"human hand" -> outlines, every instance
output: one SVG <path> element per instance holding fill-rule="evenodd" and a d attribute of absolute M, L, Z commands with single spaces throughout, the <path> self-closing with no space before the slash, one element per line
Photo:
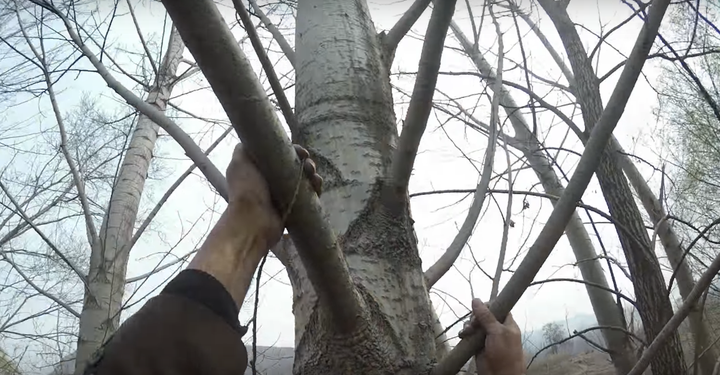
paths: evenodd
<path fill-rule="evenodd" d="M 504 323 L 500 323 L 480 299 L 472 299 L 472 316 L 458 336 L 462 338 L 468 336 L 480 326 L 486 333 L 485 349 L 476 355 L 477 374 L 498 375 L 523 375 L 525 371 L 524 356 L 520 329 L 509 312 Z"/>
<path fill-rule="evenodd" d="M 228 202 L 229 209 L 240 214 L 246 214 L 257 225 L 260 232 L 264 233 L 267 241 L 267 248 L 274 246 L 279 240 L 285 224 L 281 221 L 281 215 L 274 206 L 271 199 L 268 183 L 257 168 L 250 156 L 244 149 L 243 144 L 238 144 L 234 150 L 232 158 L 226 172 L 229 193 Z M 309 151 L 298 145 L 293 145 L 298 157 L 302 162 L 303 173 L 317 194 L 321 195 L 323 179 L 316 172 L 315 162 L 309 158 Z"/>

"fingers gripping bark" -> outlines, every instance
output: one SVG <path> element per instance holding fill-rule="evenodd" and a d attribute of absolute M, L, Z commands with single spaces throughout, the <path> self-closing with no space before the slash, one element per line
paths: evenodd
<path fill-rule="evenodd" d="M 308 276 L 323 304 L 327 306 L 330 318 L 340 332 L 353 332 L 364 319 L 365 314 L 336 237 L 325 220 L 320 203 L 310 182 L 297 185 L 297 179 L 300 174 L 298 158 L 249 61 L 240 48 L 213 0 L 166 0 L 162 1 L 187 47 L 205 76 L 233 125 L 262 174 L 268 181 L 272 196 L 282 211 L 293 203 L 285 223 L 307 272 Z"/>

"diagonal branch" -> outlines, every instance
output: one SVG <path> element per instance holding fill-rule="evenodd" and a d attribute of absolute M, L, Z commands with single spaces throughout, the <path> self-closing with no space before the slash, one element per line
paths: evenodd
<path fill-rule="evenodd" d="M 501 322 L 520 298 L 549 256 L 560 237 L 574 210 L 576 203 L 580 200 L 600 162 L 600 157 L 612 135 L 613 131 L 624 111 L 635 84 L 641 72 L 670 2 L 670 0 L 655 0 L 652 5 L 647 20 L 639 34 L 624 70 L 598 122 L 594 127 L 584 152 L 564 193 L 560 198 L 548 220 L 520 265 L 496 300 L 490 305 L 490 309 Z M 457 373 L 468 359 L 484 347 L 486 333 L 480 331 L 463 340 L 431 371 L 431 375 L 448 375 Z M 719 270 L 720 259 L 717 260 Z"/>
<path fill-rule="evenodd" d="M 411 6 L 385 36 L 383 47 L 385 50 L 384 56 L 388 57 L 393 55 L 403 37 L 407 34 L 423 13 L 432 1 L 433 0 L 415 0 Z M 389 66 L 390 61 L 386 61 Z M 428 28 L 428 36 L 430 30 Z"/>
<path fill-rule="evenodd" d="M 6 255 L 0 251 L 0 257 L 8 263 L 20 276 L 24 281 L 40 294 L 51 300 L 56 303 L 60 306 L 66 309 L 66 310 L 77 318 L 80 318 L 80 314 L 77 310 L 73 309 L 70 305 L 64 302 L 57 297 L 51 293 L 43 289 L 33 282 L 17 265 L 17 264 Z"/>
<path fill-rule="evenodd" d="M 444 254 L 425 273 L 427 288 L 431 288 L 452 266 L 458 258 L 469 239 L 477 223 L 486 195 L 492 175 L 495 153 L 497 144 L 498 132 L 497 126 L 499 122 L 499 103 L 500 95 L 494 93 L 492 101 L 489 135 L 482 175 L 474 193 L 473 202 L 459 231 Z M 499 76 L 493 84 L 497 86 L 502 86 L 502 77 L 504 54 L 503 38 L 497 21 L 493 16 L 493 22 L 497 31 L 499 54 L 497 70 Z M 495 87 L 493 91 L 498 92 L 501 87 Z"/>
<path fill-rule="evenodd" d="M 149 50 L 147 43 L 144 38 L 134 10 L 130 0 L 126 0 L 127 5 L 137 34 L 142 45 L 149 62 L 153 70 L 153 72 L 156 78 L 159 77 L 157 65 L 152 57 L 152 55 Z"/>
<path fill-rule="evenodd" d="M 109 87 L 124 99 L 127 103 L 135 108 L 163 129 L 182 147 L 186 154 L 200 170 L 220 195 L 226 200 L 228 196 L 227 182 L 220 170 L 216 167 L 187 133 L 161 111 L 151 104 L 146 102 L 137 96 L 115 79 L 105 66 L 81 39 L 68 19 L 64 15 L 45 0 L 30 0 L 31 2 L 52 12 L 62 21 L 71 39 L 76 46 L 90 62 Z"/>
<path fill-rule="evenodd" d="M 657 335 L 655 339 L 645 350 L 633 369 L 626 375 L 641 375 L 649 365 L 653 357 L 661 347 L 665 345 L 667 341 L 678 328 L 696 305 L 697 301 L 711 284 L 720 270 L 720 254 L 718 254 L 714 260 L 698 280 L 696 284 L 682 305 Z M 652 16 L 652 9 L 650 13 Z"/>
<path fill-rule="evenodd" d="M 188 167 L 184 173 L 173 183 L 159 200 L 155 206 L 135 232 L 127 246 L 129 250 L 134 247 L 134 246 L 160 210 L 174 192 L 195 169 L 197 167 L 194 163 L 189 167 Z M 232 127 L 228 127 L 215 142 L 212 143 L 204 153 L 206 155 L 213 151 L 225 138 L 232 131 Z"/>
<path fill-rule="evenodd" d="M 248 0 L 253 10 L 258 16 L 263 24 L 268 30 L 272 35 L 275 40 L 278 44 L 293 68 L 295 68 L 295 52 L 292 47 L 284 36 L 257 4 L 257 0 Z"/>
<path fill-rule="evenodd" d="M 8 208 L 23 219 L 41 238 L 60 259 L 74 271 L 79 278 L 85 285 L 87 288 L 87 279 L 82 270 L 63 254 L 63 252 L 55 246 L 53 242 L 36 226 L 28 216 L 4 184 L 0 180 L 0 190 L 2 190 L 16 209 Z"/>
<path fill-rule="evenodd" d="M 392 192 L 384 204 L 394 213 L 399 208 L 393 207 L 391 202 L 398 202 L 397 197 L 406 194 L 414 163 L 422 136 L 426 128 L 432 107 L 432 101 L 436 86 L 446 36 L 455 8 L 456 0 L 446 0 L 435 6 L 432 12 L 420 58 L 418 72 L 404 124 L 393 159 L 391 167 L 390 186 Z"/>
<path fill-rule="evenodd" d="M 267 76 L 272 89 L 276 97 L 282 113 L 292 134 L 297 134 L 298 130 L 298 126 L 296 118 L 292 108 L 286 96 L 275 71 L 273 65 L 265 51 L 254 25 L 251 21 L 250 16 L 242 1 L 243 0 L 233 0 L 236 11 L 240 18 L 244 26 L 253 47 Z"/>
<path fill-rule="evenodd" d="M 296 154 L 249 62 L 238 45 L 213 0 L 167 0 L 163 3 L 186 44 L 214 91 L 240 138 L 257 163 L 258 167 L 269 183 L 272 196 L 279 210 L 289 212 L 286 225 L 311 282 L 318 294 L 320 300 L 329 310 L 331 320 L 340 332 L 352 332 L 364 319 L 364 312 L 336 237 L 325 220 L 319 200 L 307 181 L 298 179 L 301 166 Z M 295 205 L 288 207 L 293 200 Z"/>
<path fill-rule="evenodd" d="M 40 40 L 42 53 L 38 51 L 32 43 L 24 28 L 19 12 L 16 12 L 19 28 L 30 49 L 36 58 L 38 67 L 41 69 L 46 85 L 53 112 L 57 122 L 61 140 L 59 146 L 69 168 L 77 191 L 85 221 L 87 237 L 90 244 L 96 243 L 98 234 L 92 216 L 84 186 L 84 182 L 80 173 L 67 148 L 68 141 L 63 118 L 55 94 L 48 64 L 45 58 L 45 52 L 42 38 Z"/>
<path fill-rule="evenodd" d="M 498 4 L 498 6 L 507 8 L 513 11 L 521 18 L 522 18 L 535 34 L 545 49 L 546 49 L 560 69 L 568 82 L 572 89 L 575 85 L 575 81 L 572 71 L 563 60 L 561 56 L 537 25 L 527 13 L 520 9 L 519 5 L 513 0 L 509 2 L 509 6 L 502 4 Z"/>

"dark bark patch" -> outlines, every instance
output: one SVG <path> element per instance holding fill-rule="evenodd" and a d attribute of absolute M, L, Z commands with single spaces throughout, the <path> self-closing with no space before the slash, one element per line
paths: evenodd
<path fill-rule="evenodd" d="M 346 254 L 358 254 L 378 259 L 382 259 L 403 269 L 410 267 L 421 267 L 421 261 L 418 253 L 411 219 L 407 208 L 403 215 L 391 215 L 386 212 L 380 198 L 384 184 L 378 179 L 365 208 L 349 226 L 344 236 L 339 239 L 341 247 Z"/>

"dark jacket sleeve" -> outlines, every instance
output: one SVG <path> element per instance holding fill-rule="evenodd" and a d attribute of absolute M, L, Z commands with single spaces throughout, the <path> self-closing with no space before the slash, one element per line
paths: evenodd
<path fill-rule="evenodd" d="M 237 375 L 245 373 L 247 366 L 247 352 L 241 337 L 246 331 L 237 320 L 238 308 L 222 285 L 210 275 L 194 270 L 182 271 L 158 296 L 151 299 L 136 313 L 127 320 L 96 354 L 85 370 L 85 375 L 181 375 L 185 374 L 222 375 Z"/>

